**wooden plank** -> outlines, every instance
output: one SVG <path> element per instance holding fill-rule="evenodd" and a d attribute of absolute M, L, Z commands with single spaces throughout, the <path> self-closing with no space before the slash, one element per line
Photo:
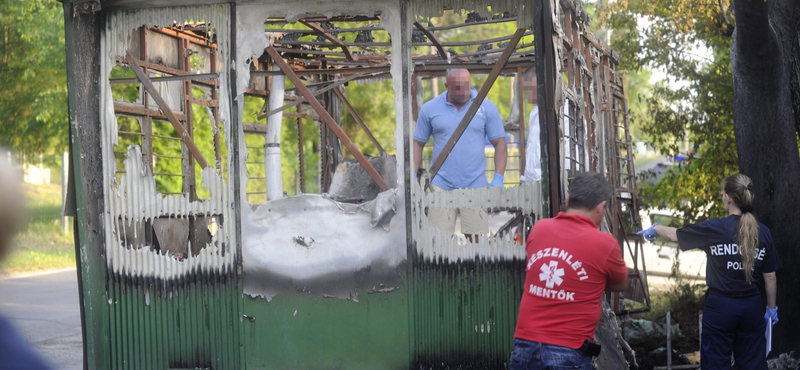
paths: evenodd
<path fill-rule="evenodd" d="M 119 114 L 123 114 L 135 116 L 139 116 L 143 117 L 150 116 L 153 118 L 163 120 L 167 120 L 167 117 L 160 111 L 143 107 L 137 104 L 134 104 L 122 102 L 114 102 L 114 109 L 115 113 Z M 179 113 L 175 113 L 175 116 L 181 121 L 185 120 L 185 116 Z"/>
<path fill-rule="evenodd" d="M 504 52 L 495 64 L 491 72 L 485 81 L 473 102 L 457 127 L 433 164 L 431 168 L 431 180 L 434 179 L 443 164 L 470 123 L 472 119 L 482 104 L 492 86 L 504 68 L 509 58 L 517 45 L 525 33 L 525 29 L 517 29 L 517 30 L 506 47 Z"/>
<path fill-rule="evenodd" d="M 266 50 L 275 63 L 286 75 L 296 87 L 303 97 L 304 96 L 326 125 L 340 140 L 362 166 L 383 192 L 391 188 L 355 145 L 347 136 L 342 129 L 333 119 L 316 98 L 313 93 L 304 86 L 302 81 L 285 62 L 274 48 L 270 45 Z"/>
<path fill-rule="evenodd" d="M 193 96 L 190 97 L 191 103 L 201 105 L 207 107 L 217 107 L 220 105 L 219 104 L 218 100 L 212 99 L 205 99 L 197 98 Z"/>
<path fill-rule="evenodd" d="M 161 96 L 158 91 L 138 64 L 138 60 L 132 56 L 129 50 L 126 54 L 126 58 L 131 68 L 140 80 L 144 88 L 148 92 L 164 114 L 169 122 L 171 123 L 180 136 L 190 152 L 203 170 L 208 164 L 204 157 L 191 138 L 189 132 L 185 129 L 171 109 Z"/>
<path fill-rule="evenodd" d="M 342 102 L 355 120 L 380 152 L 385 154 L 385 151 L 378 141 L 374 136 L 355 109 L 350 103 L 344 94 L 337 88 L 332 90 Z"/>
<path fill-rule="evenodd" d="M 246 133 L 251 133 L 266 134 L 267 130 L 267 126 L 264 124 L 258 123 L 254 123 L 242 122 L 243 130 Z"/>

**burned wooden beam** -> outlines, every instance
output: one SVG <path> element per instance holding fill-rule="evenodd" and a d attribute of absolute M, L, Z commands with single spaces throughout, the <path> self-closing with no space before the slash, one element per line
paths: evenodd
<path fill-rule="evenodd" d="M 470 123 L 475 114 L 480 107 L 494 83 L 504 68 L 513 51 L 525 33 L 525 29 L 520 28 L 516 31 L 511 40 L 494 66 L 468 110 L 431 167 L 431 181 L 435 177 L 443 164 Z"/>
<path fill-rule="evenodd" d="M 121 114 L 133 116 L 146 117 L 150 117 L 156 119 L 163 120 L 167 120 L 167 117 L 160 111 L 141 106 L 142 105 L 128 103 L 124 102 L 114 102 L 114 110 L 116 114 Z M 175 115 L 179 120 L 185 120 L 185 116 L 176 112 Z"/>
<path fill-rule="evenodd" d="M 447 60 L 449 55 L 445 50 L 441 42 L 435 36 L 431 31 L 417 21 L 415 21 L 414 26 L 424 33 L 427 38 L 432 42 L 438 51 L 439 56 L 443 59 Z"/>
<path fill-rule="evenodd" d="M 297 88 L 300 93 L 304 96 L 326 125 L 338 138 L 362 166 L 379 187 L 383 191 L 390 190 L 389 186 L 379 173 L 374 168 L 337 123 L 333 119 L 316 98 L 312 92 L 305 87 L 300 79 L 272 46 L 265 49 L 277 66 L 281 69 Z"/>
<path fill-rule="evenodd" d="M 311 92 L 312 96 L 316 96 L 336 88 L 348 82 L 358 79 L 363 78 L 368 76 L 361 74 L 363 75 L 353 75 L 343 79 L 336 81 L 321 89 Z M 274 109 L 265 113 L 262 106 L 262 111 L 257 115 L 258 120 L 265 119 L 274 114 L 285 110 L 307 101 L 306 97 L 302 96 L 296 100 L 279 108 Z M 377 74 L 371 77 L 378 77 L 389 73 L 387 72 Z M 304 86 L 307 91 L 309 89 Z"/>
<path fill-rule="evenodd" d="M 202 80 L 219 79 L 219 73 L 206 73 L 204 74 L 193 74 L 177 75 L 169 76 L 155 77 L 149 78 L 153 82 L 181 81 L 186 80 Z M 116 79 L 109 79 L 109 83 L 112 84 L 139 83 L 139 78 L 118 78 Z"/>
<path fill-rule="evenodd" d="M 342 102 L 345 106 L 351 115 L 372 142 L 381 153 L 385 153 L 385 151 L 378 141 L 374 136 L 355 109 L 350 103 L 344 94 L 337 88 L 332 90 Z"/>
<path fill-rule="evenodd" d="M 207 162 L 197 146 L 196 146 L 189 133 L 180 122 L 174 113 L 162 97 L 151 81 L 138 64 L 138 60 L 131 55 L 130 50 L 126 54 L 126 58 L 131 68 L 141 82 L 146 91 L 148 92 L 169 121 L 178 133 L 189 151 L 201 167 L 204 169 L 208 166 Z"/>
<path fill-rule="evenodd" d="M 312 22 L 301 19 L 300 22 L 308 27 L 321 34 L 325 38 L 329 40 L 340 47 L 344 53 L 347 59 L 351 61 L 355 61 L 358 59 L 357 56 L 352 54 L 348 46 L 347 46 L 340 40 L 336 37 L 330 34 L 324 29 L 318 25 Z"/>

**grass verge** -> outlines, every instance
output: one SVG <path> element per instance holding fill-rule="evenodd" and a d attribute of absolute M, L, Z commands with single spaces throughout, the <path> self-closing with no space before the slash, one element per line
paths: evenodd
<path fill-rule="evenodd" d="M 0 265 L 0 275 L 11 275 L 75 267 L 75 254 L 73 242 L 72 221 L 69 217 L 67 223 L 67 233 L 63 232 L 61 221 L 61 186 L 55 184 L 39 185 L 23 184 L 28 207 L 28 217 L 26 227 L 16 237 L 14 243 L 14 249 Z"/>

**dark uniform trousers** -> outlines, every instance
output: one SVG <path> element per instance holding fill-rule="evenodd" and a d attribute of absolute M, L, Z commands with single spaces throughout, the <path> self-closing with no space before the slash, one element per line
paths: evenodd
<path fill-rule="evenodd" d="M 703 317 L 701 364 L 703 370 L 731 369 L 731 352 L 739 369 L 756 370 L 767 370 L 766 355 L 765 322 L 761 299 L 759 295 L 755 295 L 744 297 L 731 297 L 725 296 L 712 290 L 707 295 Z"/>

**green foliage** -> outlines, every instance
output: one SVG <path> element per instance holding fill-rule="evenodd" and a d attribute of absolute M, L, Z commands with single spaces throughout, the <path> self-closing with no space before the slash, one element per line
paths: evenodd
<path fill-rule="evenodd" d="M 5 117 L 0 129 L 0 145 L 11 147 L 17 152 L 29 155 L 41 153 L 50 154 L 64 152 L 67 143 L 68 117 L 64 38 L 63 11 L 60 2 L 48 0 L 28 0 L 24 1 L 3 1 L 0 17 L 0 83 L 3 87 L 0 91 L 0 116 Z"/>
<path fill-rule="evenodd" d="M 719 216 L 723 209 L 713 206 L 718 199 L 721 181 L 739 170 L 733 130 L 733 94 L 730 62 L 731 26 L 720 11 L 720 4 L 716 2 L 699 3 L 692 0 L 620 0 L 614 2 L 604 1 L 598 12 L 598 19 L 601 24 L 614 30 L 612 46 L 622 56 L 621 68 L 631 71 L 638 71 L 644 68 L 663 69 L 668 73 L 670 83 L 655 86 L 646 102 L 646 108 L 641 112 L 632 111 L 632 119 L 642 135 L 665 156 L 688 155 L 688 160 L 670 170 L 662 180 L 654 185 L 643 185 L 641 193 L 646 205 L 672 208 L 683 213 L 686 221 L 692 223 L 710 217 Z M 679 145 L 686 140 L 693 145 L 688 153 Z M 727 12 L 729 0 L 722 0 L 722 5 Z M 696 49 L 709 49 L 707 56 Z"/>

